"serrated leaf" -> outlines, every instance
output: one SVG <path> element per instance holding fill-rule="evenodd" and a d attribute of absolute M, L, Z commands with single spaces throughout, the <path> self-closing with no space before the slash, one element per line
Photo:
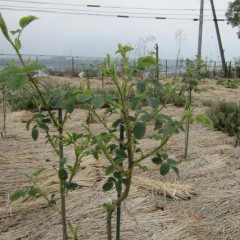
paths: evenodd
<path fill-rule="evenodd" d="M 153 109 L 158 109 L 160 105 L 160 102 L 157 98 L 153 97 L 148 97 L 147 100 L 149 106 Z"/>
<path fill-rule="evenodd" d="M 125 151 L 121 150 L 122 149 L 117 149 L 116 152 L 116 156 L 120 157 L 121 158 L 127 158 L 128 157 Z"/>
<path fill-rule="evenodd" d="M 22 197 L 26 196 L 25 195 L 24 191 L 18 191 L 14 192 L 13 194 L 11 194 L 9 198 L 11 202 L 15 201 L 21 198 Z"/>
<path fill-rule="evenodd" d="M 21 29 L 16 29 L 18 30 L 11 31 L 9 32 L 13 35 L 17 34 L 15 33 L 20 33 L 21 31 Z"/>
<path fill-rule="evenodd" d="M 94 96 L 91 101 L 91 103 L 95 108 L 99 108 L 103 107 L 104 103 L 105 105 L 105 101 L 103 97 L 104 96 Z"/>
<path fill-rule="evenodd" d="M 3 34 L 8 41 L 10 41 L 10 36 L 9 38 L 7 26 L 3 18 L 1 12 L 0 14 L 0 27 Z"/>
<path fill-rule="evenodd" d="M 73 112 L 75 108 L 75 103 L 67 103 L 67 105 L 66 103 L 64 107 L 66 111 L 66 112 L 70 113 L 74 113 Z"/>
<path fill-rule="evenodd" d="M 167 159 L 167 163 L 172 166 L 172 165 L 176 165 L 177 163 L 175 160 L 171 159 Z"/>
<path fill-rule="evenodd" d="M 85 102 L 93 98 L 92 97 L 91 95 L 82 94 L 78 94 L 76 97 L 79 102 Z"/>
<path fill-rule="evenodd" d="M 66 183 L 65 186 L 68 190 L 72 191 L 77 189 L 78 187 L 79 189 L 79 185 L 77 183 L 69 182 L 71 183 Z"/>
<path fill-rule="evenodd" d="M 40 126 L 38 127 L 46 131 L 49 131 L 49 127 L 47 125 L 43 123 L 39 123 L 38 125 Z"/>
<path fill-rule="evenodd" d="M 213 128 L 213 123 L 211 119 L 207 117 L 203 114 L 200 114 L 196 116 L 196 120 L 199 122 L 200 122 L 206 126 L 211 127 L 209 128 Z"/>
<path fill-rule="evenodd" d="M 122 178 L 120 173 L 116 171 L 113 173 L 113 176 L 118 179 L 121 179 Z"/>
<path fill-rule="evenodd" d="M 105 174 L 108 175 L 112 174 L 115 170 L 115 167 L 112 165 L 111 165 L 107 167 L 105 171 Z"/>
<path fill-rule="evenodd" d="M 35 127 L 37 126 L 33 127 L 31 135 L 32 135 L 33 140 L 37 140 L 39 136 L 39 132 L 37 127 Z"/>
<path fill-rule="evenodd" d="M 150 160 L 153 162 L 153 163 L 158 165 L 162 163 L 162 158 L 158 157 L 155 157 Z"/>
<path fill-rule="evenodd" d="M 102 187 L 103 191 L 106 191 L 104 192 L 109 191 L 111 190 L 113 186 L 113 182 L 111 181 L 107 181 Z"/>
<path fill-rule="evenodd" d="M 119 147 L 115 144 L 110 144 L 108 147 L 111 153 L 116 149 Z"/>
<path fill-rule="evenodd" d="M 162 163 L 160 169 L 160 173 L 163 177 L 164 176 L 168 173 L 170 169 L 170 165 L 167 163 Z"/>
<path fill-rule="evenodd" d="M 15 39 L 15 46 L 17 50 L 20 50 L 21 48 L 21 42 L 18 37 L 16 38 Z"/>
<path fill-rule="evenodd" d="M 117 180 L 113 177 L 109 177 L 107 181 L 117 182 L 115 181 Z"/>
<path fill-rule="evenodd" d="M 22 73 L 26 73 L 25 74 L 34 72 L 45 69 L 45 66 L 39 62 L 33 61 L 29 62 L 23 69 L 22 67 Z"/>
<path fill-rule="evenodd" d="M 17 90 L 21 88 L 29 82 L 29 79 L 27 75 L 12 75 L 14 76 L 9 76 L 9 78 L 7 82 L 8 87 L 12 89 Z"/>
<path fill-rule="evenodd" d="M 29 130 L 31 122 L 31 118 L 26 124 L 26 129 Z"/>
<path fill-rule="evenodd" d="M 92 150 L 93 157 L 97 160 L 99 160 L 98 151 L 94 150 Z"/>
<path fill-rule="evenodd" d="M 138 107 L 140 106 L 142 98 L 138 96 L 134 97 L 133 97 L 130 102 L 130 104 L 129 104 L 131 109 L 134 110 Z"/>
<path fill-rule="evenodd" d="M 19 24 L 23 29 L 25 27 L 33 21 L 39 18 L 36 17 L 31 15 L 28 16 L 24 17 L 19 20 Z"/>
<path fill-rule="evenodd" d="M 141 57 L 140 60 L 141 65 L 148 67 L 151 66 L 155 66 L 156 64 L 156 60 L 152 57 L 154 56 L 148 55 L 150 56 Z"/>
<path fill-rule="evenodd" d="M 63 169 L 59 169 L 58 174 L 59 179 L 62 181 L 66 181 L 68 177 L 68 174 L 66 170 L 62 168 Z"/>
<path fill-rule="evenodd" d="M 60 95 L 57 95 L 55 96 L 50 100 L 49 105 L 50 107 L 55 108 L 59 107 L 63 99 L 64 98 Z"/>
<path fill-rule="evenodd" d="M 32 197 L 35 197 L 37 195 L 38 191 L 38 189 L 32 186 L 30 187 L 29 188 L 27 192 L 28 195 Z"/>
<path fill-rule="evenodd" d="M 122 190 L 122 185 L 121 181 L 116 181 L 115 183 L 115 187 L 118 194 L 120 194 Z"/>
<path fill-rule="evenodd" d="M 118 119 L 114 122 L 112 123 L 112 127 L 115 128 L 116 128 L 121 124 L 122 120 L 121 118 L 119 119 Z"/>
<path fill-rule="evenodd" d="M 133 133 L 135 138 L 138 139 L 142 139 L 144 136 L 146 131 L 146 127 L 145 123 L 141 122 L 137 122 L 134 126 L 133 129 Z"/>

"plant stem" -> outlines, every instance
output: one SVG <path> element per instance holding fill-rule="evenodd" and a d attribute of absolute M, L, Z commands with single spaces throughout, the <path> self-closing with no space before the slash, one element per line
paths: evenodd
<path fill-rule="evenodd" d="M 112 220 L 111 222 L 112 218 L 112 214 L 114 210 L 115 209 L 112 209 L 108 211 L 107 214 L 107 234 L 108 240 L 112 240 Z"/>
<path fill-rule="evenodd" d="M 61 211 L 63 236 L 63 240 L 67 240 L 67 229 L 66 216 L 66 212 L 65 193 L 65 186 L 64 181 L 60 179 L 60 188 L 61 206 Z M 64 169 L 64 164 L 62 160 L 63 156 L 63 124 L 62 126 L 63 122 L 62 109 L 61 106 L 58 110 L 58 112 L 59 130 L 59 169 Z"/>
<path fill-rule="evenodd" d="M 7 99 L 6 88 L 4 85 L 2 89 L 3 101 L 3 128 L 2 133 L 1 133 L 3 138 L 6 138 L 6 111 L 7 111 L 6 107 L 7 103 L 6 105 Z"/>
<path fill-rule="evenodd" d="M 190 116 L 187 116 L 186 123 L 185 138 L 185 147 L 184 156 L 184 160 L 187 160 L 188 148 L 189 143 L 189 139 L 190 123 Z M 191 108 L 191 106 L 192 102 L 191 104 L 192 98 L 191 90 L 192 89 L 188 90 L 188 95 L 189 105 L 187 110 L 190 110 Z"/>
<path fill-rule="evenodd" d="M 121 219 L 121 202 L 118 206 L 117 204 L 117 216 L 116 233 L 116 240 L 120 240 L 120 235 Z M 124 125 L 122 124 L 120 124 L 120 140 L 121 144 L 120 145 L 120 149 L 123 149 L 123 145 L 122 143 L 124 140 Z M 120 187 L 120 191 L 119 191 L 117 196 L 118 198 L 120 197 L 122 192 L 121 188 Z M 122 183 L 119 179 L 121 186 L 122 184 Z"/>

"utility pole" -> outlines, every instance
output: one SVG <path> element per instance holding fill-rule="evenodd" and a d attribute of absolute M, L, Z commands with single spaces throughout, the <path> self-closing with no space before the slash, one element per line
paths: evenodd
<path fill-rule="evenodd" d="M 217 18 L 216 14 L 213 0 L 210 0 L 213 16 L 213 20 L 215 24 L 215 27 L 217 35 L 218 42 L 221 58 L 222 64 L 222 68 L 224 77 L 228 76 L 227 75 L 227 68 L 225 59 L 224 52 L 221 39 L 220 33 L 218 25 Z"/>
<path fill-rule="evenodd" d="M 198 43 L 198 48 L 197 59 L 201 59 L 202 45 L 202 40 L 203 24 L 203 20 L 204 4 L 204 0 L 201 0 L 200 5 L 200 11 L 199 24 L 199 28 Z"/>

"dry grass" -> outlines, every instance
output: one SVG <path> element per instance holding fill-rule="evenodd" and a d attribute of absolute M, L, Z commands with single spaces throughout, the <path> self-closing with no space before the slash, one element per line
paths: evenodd
<path fill-rule="evenodd" d="M 234 139 L 220 132 L 216 132 L 199 125 L 193 125 L 190 132 L 189 162 L 182 162 L 184 133 L 174 136 L 170 141 L 167 149 L 171 157 L 179 162 L 180 180 L 176 180 L 175 175 L 171 172 L 167 177 L 160 177 L 159 171 L 149 160 L 145 164 L 150 171 L 136 170 L 129 198 L 123 203 L 122 212 L 122 219 L 121 240 L 133 239 L 140 240 L 144 239 L 159 240 L 214 240 L 219 239 L 238 240 L 240 233 L 240 210 L 239 206 L 240 198 L 240 150 L 233 147 Z M 43 136 L 36 142 L 31 140 L 30 133 L 25 130 L 25 120 L 29 113 L 8 113 L 7 131 L 8 139 L 0 139 L 0 240 L 36 240 L 61 239 L 61 231 L 60 216 L 49 208 L 44 200 L 40 197 L 33 199 L 20 200 L 11 204 L 8 199 L 10 193 L 29 184 L 26 174 L 31 172 L 40 167 L 48 168 L 40 177 L 40 184 L 46 192 L 55 193 L 58 200 L 58 185 L 54 167 L 58 162 L 49 145 L 44 145 L 45 141 Z M 86 240 L 99 240 L 106 239 L 106 233 L 105 212 L 102 206 L 104 202 L 110 201 L 115 196 L 113 192 L 105 193 L 101 190 L 106 178 L 103 172 L 107 165 L 105 160 L 96 161 L 90 156 L 84 159 L 80 172 L 74 180 L 81 186 L 78 190 L 67 193 L 67 217 L 78 229 L 79 239 Z M 77 110 L 72 117 L 67 130 L 72 131 L 81 131 L 81 123 L 85 120 L 86 113 L 81 110 Z M 176 118 L 181 114 L 182 110 L 169 105 L 165 111 Z M 144 140 L 141 145 L 143 151 L 149 151 L 154 143 Z M 65 153 L 71 162 L 72 154 L 70 149 L 66 149 Z M 196 107 L 196 112 L 203 112 L 206 108 Z M 93 123 L 92 128 L 98 130 L 100 125 Z M 2 114 L 0 113 L 0 127 L 2 124 Z M 225 93 L 218 89 L 219 96 Z"/>

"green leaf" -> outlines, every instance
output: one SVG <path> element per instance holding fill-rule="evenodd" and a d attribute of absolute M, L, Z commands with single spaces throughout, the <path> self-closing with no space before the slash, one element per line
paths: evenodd
<path fill-rule="evenodd" d="M 147 100 L 149 106 L 153 109 L 158 109 L 159 105 L 160 107 L 160 102 L 157 98 L 153 97 L 148 97 Z"/>
<path fill-rule="evenodd" d="M 78 94 L 76 97 L 79 102 L 85 102 L 93 98 L 92 97 L 91 95 L 83 94 Z"/>
<path fill-rule="evenodd" d="M 39 168 L 41 169 L 37 169 L 32 175 L 36 177 L 44 171 L 47 169 L 45 168 Z"/>
<path fill-rule="evenodd" d="M 97 160 L 99 160 L 98 151 L 94 150 L 92 150 L 93 157 Z"/>
<path fill-rule="evenodd" d="M 161 119 L 157 119 L 155 122 L 154 129 L 155 130 L 161 129 L 163 125 L 163 121 Z"/>
<path fill-rule="evenodd" d="M 115 144 L 110 144 L 108 147 L 111 153 L 116 149 L 119 147 Z"/>
<path fill-rule="evenodd" d="M 55 108 L 59 107 L 63 99 L 63 98 L 60 94 L 55 96 L 50 100 L 49 105 L 50 107 Z"/>
<path fill-rule="evenodd" d="M 49 131 L 49 127 L 47 125 L 43 123 L 39 123 L 38 125 L 40 126 L 38 127 L 46 131 Z"/>
<path fill-rule="evenodd" d="M 100 108 L 105 104 L 105 100 L 104 100 L 103 96 L 99 95 L 95 96 L 94 96 L 91 101 L 91 104 L 96 108 Z"/>
<path fill-rule="evenodd" d="M 155 157 L 150 160 L 153 162 L 153 163 L 158 165 L 162 163 L 162 158 L 160 157 Z"/>
<path fill-rule="evenodd" d="M 130 104 L 129 104 L 131 109 L 134 110 L 138 107 L 140 106 L 142 98 L 140 96 L 136 96 L 132 98 L 130 102 Z"/>
<path fill-rule="evenodd" d="M 22 70 L 23 73 L 30 73 L 45 69 L 46 67 L 42 64 L 38 62 L 34 61 L 33 61 L 29 63 L 27 63 L 29 64 L 25 66 Z"/>
<path fill-rule="evenodd" d="M 7 79 L 6 83 L 9 88 L 15 90 L 21 89 L 25 85 L 29 82 L 29 79 L 27 75 L 11 75 L 13 76 L 8 76 Z"/>
<path fill-rule="evenodd" d="M 62 181 L 66 181 L 68 177 L 68 174 L 66 170 L 62 168 L 60 170 L 59 168 L 58 175 L 59 179 Z"/>
<path fill-rule="evenodd" d="M 116 156 L 120 157 L 121 158 L 127 158 L 128 157 L 125 151 L 124 151 L 120 149 L 116 150 Z"/>
<path fill-rule="evenodd" d="M 66 103 L 64 107 L 66 111 L 66 112 L 70 113 L 74 113 L 73 112 L 75 108 L 75 104 L 73 103 L 67 103 L 67 105 Z"/>
<path fill-rule="evenodd" d="M 178 165 L 177 164 L 177 162 L 172 159 L 167 159 L 167 163 L 172 166 Z"/>
<path fill-rule="evenodd" d="M 178 168 L 175 166 L 171 166 L 172 169 L 175 173 L 178 178 L 180 177 Z"/>
<path fill-rule="evenodd" d="M 122 179 L 122 183 L 126 186 L 129 186 L 129 180 L 127 179 Z"/>
<path fill-rule="evenodd" d="M 11 34 L 14 35 L 17 33 L 20 33 L 21 31 L 21 29 L 18 29 L 14 31 L 10 31 Z"/>
<path fill-rule="evenodd" d="M 37 140 L 39 136 L 39 132 L 37 126 L 38 125 L 35 125 L 32 130 L 32 133 L 31 133 L 33 140 Z"/>
<path fill-rule="evenodd" d="M 133 133 L 135 138 L 140 139 L 142 139 L 144 136 L 146 131 L 146 127 L 145 123 L 141 122 L 138 122 L 134 125 L 133 129 Z"/>
<path fill-rule="evenodd" d="M 71 183 L 66 183 L 65 186 L 68 190 L 72 191 L 77 189 L 78 187 L 79 189 L 79 185 L 77 183 L 69 182 Z"/>
<path fill-rule="evenodd" d="M 170 165 L 167 163 L 163 163 L 160 168 L 160 173 L 163 177 L 164 176 L 168 173 L 170 169 Z"/>
<path fill-rule="evenodd" d="M 17 38 L 19 37 L 15 38 L 15 46 L 17 50 L 20 50 L 21 48 L 21 43 L 19 38 Z"/>
<path fill-rule="evenodd" d="M 149 55 L 148 56 L 142 57 L 141 60 L 141 64 L 147 67 L 151 66 L 155 66 L 156 64 L 156 60 L 152 57 L 154 56 Z"/>
<path fill-rule="evenodd" d="M 137 83 L 137 89 L 140 93 L 144 93 L 146 90 L 146 86 L 147 86 L 145 81 L 141 81 Z"/>
<path fill-rule="evenodd" d="M 31 119 L 27 122 L 26 127 L 26 129 L 29 130 L 30 126 L 32 120 Z"/>
<path fill-rule="evenodd" d="M 118 119 L 114 122 L 112 123 L 112 127 L 115 128 L 116 128 L 121 124 L 122 120 L 121 118 L 119 119 Z"/>
<path fill-rule="evenodd" d="M 9 38 L 7 26 L 3 18 L 1 12 L 0 14 L 0 27 L 3 34 L 8 41 L 10 41 L 10 36 Z"/>
<path fill-rule="evenodd" d="M 38 191 L 38 189 L 32 186 L 30 187 L 29 188 L 27 192 L 28 195 L 32 197 L 35 197 L 37 195 Z"/>
<path fill-rule="evenodd" d="M 6 67 L 1 70 L 0 71 L 0 76 L 1 78 L 5 76 L 8 76 L 9 78 L 9 75 L 22 74 L 23 74 L 22 68 L 20 68 L 16 66 L 8 66 Z"/>
<path fill-rule="evenodd" d="M 115 187 L 118 194 L 120 194 L 122 190 L 122 185 L 121 181 L 116 181 L 115 183 Z"/>
<path fill-rule="evenodd" d="M 109 177 L 107 181 L 117 182 L 115 181 L 117 180 L 113 177 Z"/>
<path fill-rule="evenodd" d="M 113 176 L 118 179 L 121 179 L 122 178 L 120 173 L 116 171 L 113 173 Z"/>
<path fill-rule="evenodd" d="M 36 17 L 31 15 L 28 16 L 24 17 L 19 20 L 19 24 L 23 29 L 25 27 L 33 21 L 39 18 Z"/>
<path fill-rule="evenodd" d="M 26 196 L 25 195 L 24 191 L 18 191 L 14 192 L 13 194 L 11 194 L 9 198 L 11 202 L 15 201 L 21 198 L 22 197 Z"/>
<path fill-rule="evenodd" d="M 111 181 L 107 181 L 102 187 L 103 191 L 106 191 L 104 192 L 111 190 L 113 186 L 113 182 Z"/>
<path fill-rule="evenodd" d="M 209 128 L 213 128 L 213 123 L 211 119 L 207 117 L 203 114 L 200 114 L 196 116 L 196 120 L 199 122 L 200 122 L 206 126 L 211 127 Z"/>
<path fill-rule="evenodd" d="M 112 165 L 111 165 L 107 167 L 105 171 L 105 174 L 108 175 L 112 174 L 115 170 L 115 167 Z"/>

